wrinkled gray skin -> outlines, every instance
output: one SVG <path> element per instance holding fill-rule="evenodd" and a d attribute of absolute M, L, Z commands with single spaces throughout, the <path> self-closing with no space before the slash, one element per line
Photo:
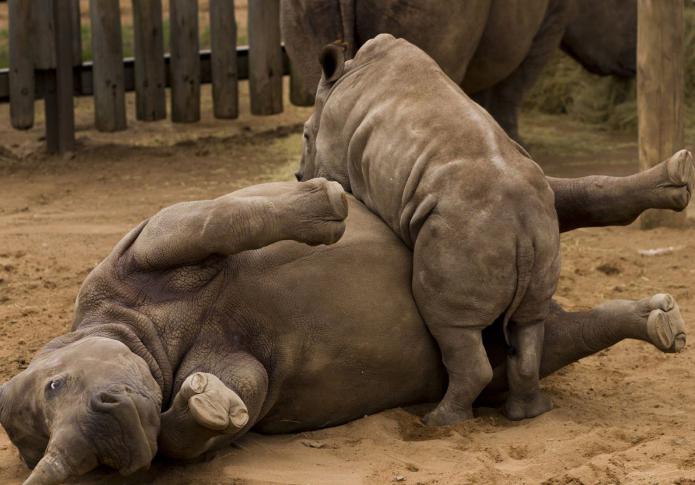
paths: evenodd
<path fill-rule="evenodd" d="M 369 39 L 381 33 L 389 33 L 406 39 L 423 49 L 439 63 L 447 74 L 481 105 L 487 109 L 511 137 L 519 141 L 517 115 L 525 94 L 537 79 L 559 45 L 593 73 L 634 76 L 636 59 L 636 0 L 470 0 L 453 2 L 446 0 L 413 1 L 409 0 L 281 0 L 283 37 L 295 74 L 292 102 L 301 105 L 312 105 L 321 74 L 316 61 L 323 46 L 336 40 L 346 40 L 352 54 Z"/>
<path fill-rule="evenodd" d="M 538 375 L 543 337 L 543 324 L 560 275 L 559 234 L 554 195 L 540 167 L 510 139 L 489 114 L 467 96 L 424 51 L 405 40 L 383 33 L 365 43 L 351 60 L 344 62 L 343 49 L 330 44 L 320 56 L 324 72 L 316 96 L 315 111 L 305 125 L 303 154 L 298 180 L 322 177 L 336 181 L 385 221 L 413 252 L 413 294 L 419 310 L 440 347 L 449 377 L 448 391 L 436 409 L 425 418 L 429 424 L 444 425 L 472 417 L 472 404 L 492 378 L 492 371 L 482 343 L 482 331 L 502 316 L 506 340 L 512 349 L 507 366 L 510 390 L 504 413 L 511 419 L 532 418 L 552 408 L 549 399 L 540 392 Z"/>
<path fill-rule="evenodd" d="M 276 183 L 248 188 L 215 200 L 184 203 L 163 210 L 131 231 L 85 280 L 78 297 L 73 331 L 47 344 L 27 368 L 0 388 L 0 421 L 28 466 L 35 469 L 26 483 L 50 485 L 87 472 L 101 462 L 127 474 L 148 464 L 155 453 L 188 460 L 230 443 L 250 429 L 275 433 L 313 429 L 338 424 L 395 406 L 441 399 L 446 383 L 439 351 L 418 313 L 411 292 L 411 253 L 383 222 L 352 197 L 347 197 L 350 213 L 343 237 L 333 245 L 312 247 L 304 244 L 332 243 L 342 234 L 345 204 L 337 185 L 315 180 L 303 183 Z M 541 374 L 545 375 L 627 338 L 642 339 L 667 352 L 681 350 L 685 340 L 683 323 L 672 297 L 660 295 L 637 301 L 615 300 L 588 311 L 567 313 L 554 303 L 546 323 Z M 553 179 L 561 228 L 627 224 L 648 207 L 683 209 L 690 198 L 693 160 L 683 151 L 650 171 L 624 178 Z M 494 378 L 481 398 L 493 404 L 506 389 L 505 348 L 499 324 L 485 332 L 485 342 L 494 370 Z"/>

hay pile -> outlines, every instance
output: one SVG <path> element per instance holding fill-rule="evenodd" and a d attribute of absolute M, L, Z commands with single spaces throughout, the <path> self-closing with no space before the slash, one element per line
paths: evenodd
<path fill-rule="evenodd" d="M 551 114 L 565 114 L 577 120 L 590 123 L 600 124 L 608 129 L 637 131 L 636 94 L 635 79 L 623 79 L 611 76 L 601 76 L 590 74 L 571 58 L 558 50 L 553 60 L 547 67 L 525 101 L 524 109 Z M 695 43 L 695 8 L 689 7 L 685 9 L 685 71 L 686 125 L 695 126 L 695 50 L 691 48 Z"/>

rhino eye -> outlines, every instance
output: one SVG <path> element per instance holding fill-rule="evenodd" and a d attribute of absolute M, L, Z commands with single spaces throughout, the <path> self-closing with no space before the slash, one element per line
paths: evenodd
<path fill-rule="evenodd" d="M 58 378 L 52 380 L 48 382 L 45 389 L 48 396 L 54 395 L 58 391 L 63 387 L 64 382 L 64 378 Z"/>

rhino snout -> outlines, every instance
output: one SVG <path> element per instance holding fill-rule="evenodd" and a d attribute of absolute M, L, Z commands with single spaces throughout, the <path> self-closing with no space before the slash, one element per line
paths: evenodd
<path fill-rule="evenodd" d="M 146 395 L 127 388 L 105 389 L 94 392 L 89 401 L 90 418 L 88 427 L 101 463 L 111 466 L 126 475 L 148 466 L 157 451 L 157 436 L 159 428 L 159 409 L 155 400 Z"/>

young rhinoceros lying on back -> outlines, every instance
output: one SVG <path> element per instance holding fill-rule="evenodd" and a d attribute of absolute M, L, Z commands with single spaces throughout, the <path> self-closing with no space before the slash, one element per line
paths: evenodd
<path fill-rule="evenodd" d="M 148 466 L 156 451 L 168 457 L 190 459 L 232 443 L 251 428 L 263 432 L 294 432 L 331 426 L 397 406 L 438 400 L 444 395 L 446 379 L 439 352 L 418 311 L 411 292 L 411 253 L 382 221 L 351 196 L 346 197 L 337 183 L 315 180 L 302 183 L 278 183 L 249 187 L 214 200 L 187 202 L 164 209 L 127 234 L 85 280 L 78 296 L 73 330 L 44 346 L 27 368 L 0 387 L 0 422 L 32 472 L 27 485 L 55 485 L 104 463 L 126 474 Z M 637 301 L 611 300 L 589 311 L 566 312 L 554 303 L 546 324 L 540 374 L 545 375 L 627 338 L 642 339 L 669 353 L 682 350 L 686 331 L 673 297 L 661 294 Z M 693 172 L 689 153 L 683 152 L 651 170 L 629 178 L 554 179 L 562 228 L 628 223 L 647 207 L 683 208 L 690 198 L 691 178 L 678 177 L 674 186 L 672 173 Z M 485 403 L 497 405 L 507 388 L 506 351 L 499 322 L 486 330 L 485 346 L 494 369 L 494 378 L 481 397 Z M 605 208 L 610 207 L 611 221 L 605 221 Z"/>
<path fill-rule="evenodd" d="M 449 378 L 448 391 L 436 409 L 425 418 L 430 425 L 450 424 L 472 416 L 472 403 L 492 378 L 492 369 L 482 343 L 481 331 L 501 316 L 510 352 L 507 366 L 510 392 L 504 411 L 511 420 L 536 416 L 552 408 L 549 399 L 540 392 L 538 375 L 544 323 L 559 276 L 559 232 L 553 193 L 540 167 L 525 154 L 481 107 L 468 98 L 425 52 L 406 41 L 384 33 L 365 43 L 352 60 L 345 62 L 341 46 L 327 45 L 322 54 L 323 76 L 317 92 L 315 110 L 305 127 L 305 146 L 298 178 L 304 181 L 318 176 L 337 181 L 380 216 L 413 251 L 413 293 L 419 309 L 440 347 Z"/>

